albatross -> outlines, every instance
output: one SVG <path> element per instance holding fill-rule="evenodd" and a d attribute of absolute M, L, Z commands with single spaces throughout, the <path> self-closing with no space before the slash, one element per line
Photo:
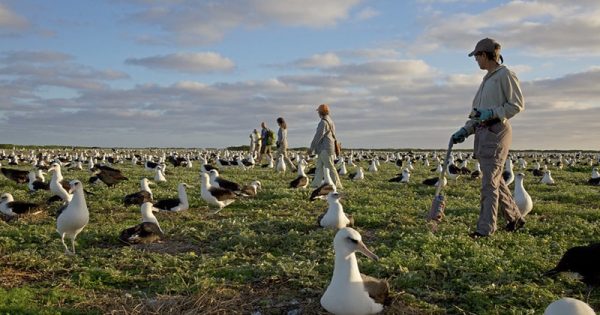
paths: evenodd
<path fill-rule="evenodd" d="M 42 212 L 41 205 L 33 203 L 21 201 L 15 201 L 13 196 L 9 193 L 3 193 L 0 197 L 0 212 L 10 217 L 28 214 L 36 214 Z"/>
<path fill-rule="evenodd" d="M 158 221 L 153 213 L 154 208 L 151 202 L 144 202 L 141 206 L 142 223 L 126 229 L 120 233 L 119 240 L 127 244 L 144 244 L 156 242 L 164 237 L 164 233 L 160 227 Z"/>
<path fill-rule="evenodd" d="M 65 253 L 71 255 L 75 255 L 75 239 L 88 223 L 89 219 L 89 214 L 84 194 L 82 183 L 78 180 L 74 180 L 70 182 L 70 189 L 69 193 L 72 194 L 72 199 L 63 211 L 59 215 L 57 219 L 57 231 L 61 237 L 61 241 L 65 249 Z M 69 250 L 65 242 L 65 237 L 70 238 L 71 242 L 72 251 Z"/>
<path fill-rule="evenodd" d="M 232 203 L 236 200 L 236 194 L 228 189 L 217 187 L 212 187 L 207 173 L 201 173 L 201 195 L 202 199 L 206 201 L 209 205 L 217 206 L 219 210 L 212 212 L 213 214 L 219 212 L 225 207 Z"/>
<path fill-rule="evenodd" d="M 331 178 L 328 168 L 324 167 L 323 169 L 324 175 L 324 179 L 323 183 L 319 187 L 312 191 L 311 195 L 309 199 L 310 201 L 314 201 L 316 199 L 325 199 L 328 193 L 336 191 L 336 187 Z"/>
<path fill-rule="evenodd" d="M 140 182 L 141 190 L 135 193 L 129 194 L 124 197 L 124 205 L 140 205 L 146 202 L 151 202 L 153 199 L 153 195 L 151 190 L 149 186 L 150 182 L 147 178 L 143 178 Z"/>
<path fill-rule="evenodd" d="M 320 301 L 321 305 L 329 312 L 336 314 L 353 315 L 374 314 L 383 311 L 383 304 L 389 292 L 389 285 L 386 280 L 381 280 L 361 274 L 359 270 L 356 257 L 354 252 L 358 251 L 375 260 L 379 259 L 377 255 L 370 251 L 362 241 L 361 235 L 356 230 L 346 227 L 339 230 L 335 235 L 334 242 L 335 260 L 333 274 L 331 281 Z"/>
<path fill-rule="evenodd" d="M 328 207 L 325 213 L 319 216 L 317 222 L 322 227 L 328 227 L 338 229 L 345 227 L 349 225 L 352 226 L 354 222 L 352 215 L 347 215 L 344 213 L 342 204 L 340 202 L 341 194 L 337 192 L 330 192 L 327 197 Z"/>
<path fill-rule="evenodd" d="M 178 198 L 173 198 L 158 200 L 154 205 L 154 207 L 161 210 L 170 211 L 174 211 L 174 212 L 187 210 L 189 207 L 188 199 L 186 191 L 186 187 L 188 188 L 193 187 L 185 183 L 178 183 Z"/>

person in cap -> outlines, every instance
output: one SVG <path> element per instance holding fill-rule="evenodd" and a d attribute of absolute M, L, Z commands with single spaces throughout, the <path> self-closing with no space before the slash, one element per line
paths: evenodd
<path fill-rule="evenodd" d="M 307 153 L 310 155 L 315 153 L 319 155 L 316 161 L 316 168 L 314 178 L 310 185 L 314 188 L 319 187 L 324 177 L 324 167 L 329 170 L 331 178 L 338 189 L 342 188 L 340 180 L 334 164 L 335 148 L 334 149 L 335 133 L 335 125 L 329 114 L 330 114 L 329 106 L 326 104 L 322 104 L 318 106 L 317 110 L 320 120 L 309 149 Z"/>
<path fill-rule="evenodd" d="M 278 117 L 276 121 L 279 127 L 277 135 L 276 147 L 277 147 L 277 158 L 282 155 L 285 163 L 287 163 L 292 170 L 296 169 L 293 163 L 289 158 L 287 151 L 288 147 L 287 132 L 287 123 L 283 117 Z"/>
<path fill-rule="evenodd" d="M 504 230 L 515 231 L 522 227 L 525 222 L 521 215 L 508 187 L 502 176 L 503 167 L 512 141 L 512 129 L 508 120 L 513 117 L 524 109 L 524 100 L 518 79 L 514 73 L 503 65 L 503 58 L 500 53 L 501 47 L 498 42 L 490 38 L 486 38 L 479 41 L 472 52 L 468 56 L 474 56 L 481 70 L 487 71 L 473 100 L 471 113 L 465 125 L 452 135 L 452 143 L 462 143 L 470 134 L 475 134 L 474 143 L 474 154 L 480 163 L 482 175 L 482 182 L 480 204 L 480 213 L 476 230 L 469 235 L 474 238 L 489 236 L 495 232 L 498 212 L 499 208 L 508 223 Z"/>

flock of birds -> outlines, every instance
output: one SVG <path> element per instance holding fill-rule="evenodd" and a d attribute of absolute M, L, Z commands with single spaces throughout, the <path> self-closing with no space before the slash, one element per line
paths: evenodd
<path fill-rule="evenodd" d="M 245 186 L 222 177 L 218 171 L 230 168 L 246 169 L 253 167 L 271 168 L 278 172 L 287 172 L 286 164 L 281 157 L 264 165 L 257 165 L 254 155 L 225 150 L 188 152 L 182 157 L 176 151 L 155 156 L 126 150 L 109 153 L 90 150 L 75 152 L 33 151 L 13 151 L 8 154 L 3 150 L 0 157 L 0 171 L 7 179 L 26 186 L 30 192 L 47 191 L 51 194 L 45 205 L 24 201 L 15 201 L 11 193 L 2 193 L 0 197 L 0 213 L 5 221 L 11 221 L 25 215 L 33 215 L 43 211 L 50 204 L 58 201 L 61 205 L 56 212 L 56 228 L 67 255 L 75 255 L 75 239 L 89 223 L 89 212 L 85 198 L 94 194 L 85 190 L 83 182 L 77 179 L 66 181 L 61 173 L 64 168 L 83 170 L 84 164 L 91 173 L 88 183 L 92 185 L 103 183 L 110 188 L 128 180 L 116 166 L 123 163 L 132 163 L 154 173 L 154 182 L 166 182 L 165 172 L 168 166 L 192 168 L 198 162 L 200 171 L 200 195 L 215 214 L 239 199 L 256 197 L 263 186 L 257 179 Z M 333 242 L 335 256 L 333 276 L 321 299 L 321 306 L 333 314 L 371 314 L 381 312 L 389 299 L 389 283 L 384 279 L 378 279 L 360 273 L 355 253 L 360 252 L 372 259 L 380 259 L 363 243 L 360 233 L 355 230 L 353 217 L 345 213 L 341 201 L 344 195 L 333 182 L 330 173 L 335 172 L 353 181 L 365 180 L 365 172 L 376 173 L 382 163 L 393 163 L 401 171 L 388 182 L 410 183 L 411 172 L 418 163 L 430 169 L 437 174 L 446 172 L 446 176 L 437 176 L 422 180 L 420 184 L 432 186 L 444 185 L 463 176 L 474 180 L 481 177 L 480 167 L 470 154 L 458 153 L 451 156 L 445 169 L 441 156 L 435 153 L 375 153 L 363 151 L 344 155 L 337 160 L 335 170 L 325 169 L 322 185 L 311 189 L 309 200 L 323 199 L 327 201 L 327 210 L 316 219 L 319 226 L 337 230 Z M 540 177 L 540 184 L 556 185 L 548 167 L 561 169 L 566 166 L 586 165 L 593 166 L 600 162 L 600 155 L 578 153 L 574 154 L 532 154 L 527 156 L 534 160 L 530 169 L 524 155 L 512 155 L 506 161 L 503 177 L 507 184 L 514 183 L 514 198 L 524 218 L 533 208 L 533 202 L 524 185 L 525 173 Z M 195 187 L 186 183 L 178 183 L 178 198 L 155 200 L 150 186 L 152 182 L 145 177 L 140 180 L 140 191 L 123 196 L 123 204 L 140 206 L 141 223 L 123 230 L 117 238 L 125 244 L 151 243 L 165 240 L 165 235 L 154 213 L 161 211 L 180 212 L 190 208 L 186 189 Z M 551 276 L 561 272 L 576 272 L 583 276 L 583 282 L 592 287 L 600 285 L 600 244 L 570 248 L 555 268 L 545 274 Z M 314 174 L 314 168 L 306 170 L 314 157 L 292 153 L 291 159 L 298 176 L 288 184 L 290 189 L 307 189 L 311 181 L 308 175 Z M 549 305 L 544 314 L 595 314 L 587 304 L 579 300 L 564 298 Z M 600 185 L 598 169 L 594 166 L 588 185 Z M 365 161 L 369 164 L 366 171 L 357 163 Z M 475 161 L 474 170 L 468 167 L 470 161 Z M 44 177 L 52 173 L 49 183 Z M 356 170 L 348 173 L 350 167 Z"/>

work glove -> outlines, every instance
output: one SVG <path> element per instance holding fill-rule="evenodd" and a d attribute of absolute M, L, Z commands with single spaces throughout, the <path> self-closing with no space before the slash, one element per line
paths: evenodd
<path fill-rule="evenodd" d="M 474 108 L 471 113 L 470 112 L 469 118 L 473 119 L 480 123 L 482 123 L 492 119 L 496 117 L 495 113 L 494 113 L 493 109 L 480 109 Z"/>
<path fill-rule="evenodd" d="M 465 140 L 468 136 L 469 135 L 467 130 L 464 128 L 460 128 L 459 130 L 452 135 L 452 140 L 453 144 L 461 143 L 465 141 Z"/>

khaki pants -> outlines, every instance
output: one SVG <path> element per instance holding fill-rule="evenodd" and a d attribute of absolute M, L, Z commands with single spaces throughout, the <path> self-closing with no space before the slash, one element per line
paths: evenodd
<path fill-rule="evenodd" d="M 504 166 L 512 140 L 512 129 L 507 120 L 505 123 L 498 123 L 489 127 L 483 127 L 477 128 L 475 136 L 475 154 L 480 163 L 482 175 L 482 181 L 480 207 L 480 214 L 477 226 L 477 232 L 483 235 L 489 235 L 495 232 L 496 228 L 497 218 L 499 208 L 507 221 L 512 222 L 520 218 L 520 213 L 511 193 L 502 176 Z"/>
<path fill-rule="evenodd" d="M 320 186 L 322 181 L 324 178 L 324 168 L 328 168 L 331 178 L 335 185 L 337 189 L 341 189 L 342 185 L 333 161 L 334 156 L 327 153 L 327 151 L 321 151 L 318 155 L 316 162 L 316 167 L 314 179 L 311 183 L 310 187 L 316 188 Z"/>

